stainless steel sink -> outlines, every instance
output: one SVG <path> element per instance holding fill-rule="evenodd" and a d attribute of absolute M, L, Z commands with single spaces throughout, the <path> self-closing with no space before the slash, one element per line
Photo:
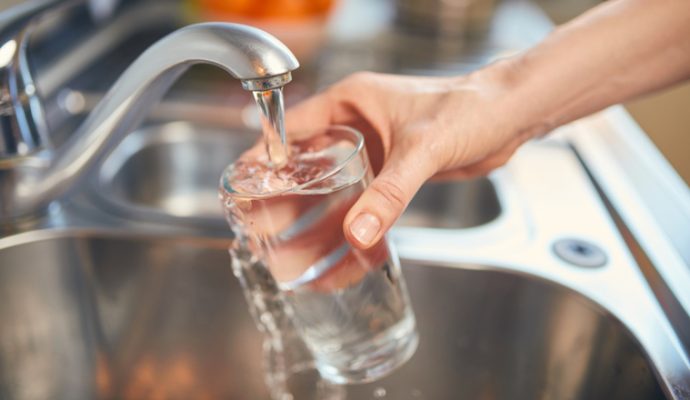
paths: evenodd
<path fill-rule="evenodd" d="M 223 218 L 217 193 L 218 184 L 222 170 L 255 142 L 258 136 L 247 131 L 206 127 L 179 122 L 152 126 L 130 134 L 105 161 L 93 180 L 97 200 L 101 201 L 113 211 L 130 215 L 135 215 L 139 218 L 206 226 L 210 225 L 229 230 Z"/>
<path fill-rule="evenodd" d="M 220 171 L 256 140 L 256 135 L 242 128 L 242 108 L 247 99 L 236 96 L 237 86 L 204 71 L 191 72 L 152 113 L 148 125 L 128 135 L 92 174 L 90 182 L 54 204 L 41 216 L 0 234 L 0 399 L 268 399 L 262 376 L 260 336 L 250 318 L 226 251 L 230 236 L 215 194 Z M 586 137 L 586 131 L 524 146 L 507 166 L 489 177 L 466 182 L 430 183 L 422 188 L 394 231 L 419 323 L 421 345 L 411 362 L 389 377 L 372 384 L 348 387 L 348 399 L 625 399 L 690 398 L 689 342 L 650 287 L 658 286 L 641 273 L 571 147 L 572 139 Z M 174 9 L 162 3 L 148 11 L 135 9 L 114 25 L 114 31 L 95 36 L 83 49 L 99 49 L 88 58 L 70 56 L 46 73 L 41 87 L 48 93 L 65 136 L 56 138 L 58 143 L 70 136 L 70 127 L 85 116 L 135 53 L 124 54 L 120 49 L 134 43 L 145 44 L 174 26 Z M 356 68 L 409 73 L 435 66 L 414 66 L 385 52 L 389 37 L 384 35 L 376 47 L 370 39 L 350 45 L 359 58 L 335 45 L 327 57 L 292 83 L 290 91 L 305 93 Z M 608 264 L 596 269 L 579 268 L 559 258 L 551 251 L 555 240 L 574 237 L 594 243 L 606 253 Z M 509 48 L 515 44 L 515 34 L 535 21 L 518 13 L 528 9 L 525 2 L 505 2 L 504 22 L 521 21 L 519 29 L 506 29 Z M 78 99 L 79 108 L 64 106 L 62 97 Z M 132 27 L 146 25 L 153 32 L 137 34 Z M 436 73 L 459 73 L 453 65 Z M 490 54 L 507 46 L 489 47 Z"/>
<path fill-rule="evenodd" d="M 425 184 L 412 200 L 403 216 L 398 221 L 398 226 L 428 228 L 457 229 L 475 227 L 491 222 L 501 214 L 501 207 L 493 183 L 487 178 L 479 178 L 475 180 L 447 182 L 429 182 Z"/>
<path fill-rule="evenodd" d="M 240 288 L 232 273 L 224 240 L 123 237 L 101 234 L 54 234 L 39 236 L 0 250 L 0 381 L 0 398 L 11 399 L 268 399 L 262 380 L 260 336 L 247 312 Z M 653 369 L 638 343 L 615 317 L 582 296 L 549 281 L 475 265 L 446 266 L 407 263 L 404 269 L 418 320 L 421 342 L 413 360 L 392 375 L 374 384 L 347 387 L 348 399 L 376 398 L 449 400 L 464 399 L 664 399 Z"/>
<path fill-rule="evenodd" d="M 217 128 L 183 122 L 175 122 L 147 127 L 130 134 L 116 150 L 109 156 L 93 180 L 96 197 L 113 210 L 140 218 L 188 224 L 211 225 L 221 229 L 226 229 L 217 197 L 217 188 L 220 172 L 256 141 L 258 135 L 246 130 Z M 459 182 L 430 183 L 423 186 L 399 222 L 400 226 L 455 229 L 482 225 L 496 219 L 502 210 L 495 189 L 487 177 L 471 181 Z"/>

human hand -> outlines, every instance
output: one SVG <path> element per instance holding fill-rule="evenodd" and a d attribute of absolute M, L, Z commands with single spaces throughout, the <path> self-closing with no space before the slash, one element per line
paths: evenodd
<path fill-rule="evenodd" d="M 357 248 L 366 249 L 377 243 L 395 222 L 422 184 L 433 176 L 441 178 L 468 178 L 485 174 L 506 162 L 520 144 L 532 135 L 517 128 L 520 118 L 510 115 L 510 108 L 507 102 L 507 83 L 497 67 L 463 77 L 439 78 L 407 77 L 363 72 L 355 74 L 288 110 L 286 117 L 288 136 L 292 139 L 330 125 L 348 125 L 360 130 L 365 136 L 368 153 L 377 176 L 345 216 L 343 230 L 349 242 Z"/>
<path fill-rule="evenodd" d="M 364 133 L 374 169 L 380 173 L 346 215 L 343 228 L 347 238 L 356 247 L 364 249 L 378 242 L 399 216 L 423 182 L 432 176 L 466 178 L 484 174 L 506 162 L 519 145 L 531 137 L 610 106 L 690 78 L 690 26 L 687 22 L 690 11 L 686 1 L 658 2 L 639 0 L 605 2 L 569 23 L 558 28 L 542 43 L 515 57 L 493 64 L 467 76 L 451 78 L 420 78 L 367 73 L 355 74 L 288 111 L 287 122 L 288 134 L 293 137 L 334 124 L 350 125 Z"/>

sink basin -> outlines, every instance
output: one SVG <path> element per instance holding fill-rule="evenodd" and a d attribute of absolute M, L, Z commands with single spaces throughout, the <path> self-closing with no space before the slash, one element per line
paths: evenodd
<path fill-rule="evenodd" d="M 254 327 L 237 282 L 232 273 L 224 241 L 213 240 L 68 234 L 40 238 L 0 250 L 0 397 L 4 399 L 182 399 L 268 399 L 262 378 L 260 335 Z M 472 265 L 445 266 L 408 264 L 403 267 L 417 317 L 421 341 L 417 352 L 408 364 L 377 383 L 347 387 L 348 399 L 374 398 L 447 400 L 466 399 L 663 399 L 663 394 L 643 350 L 616 318 L 580 295 L 555 284 L 523 275 Z"/>
<path fill-rule="evenodd" d="M 138 216 L 145 219 L 153 218 L 178 224 L 182 221 L 186 223 L 227 228 L 218 199 L 217 189 L 221 173 L 227 165 L 236 159 L 258 139 L 256 135 L 246 131 L 213 129 L 194 126 L 186 123 L 170 123 L 142 129 L 129 135 L 106 160 L 95 178 L 96 199 L 102 201 L 114 211 Z"/>
<path fill-rule="evenodd" d="M 238 130 L 205 127 L 182 122 L 175 122 L 142 129 L 129 135 L 106 160 L 95 178 L 94 191 L 99 199 L 114 211 L 137 215 L 144 219 L 156 218 L 180 224 L 181 220 L 187 223 L 226 229 L 217 197 L 217 186 L 221 171 L 257 140 L 256 134 Z M 482 225 L 495 219 L 501 213 L 501 207 L 492 182 L 484 177 L 473 181 L 431 183 L 424 185 L 398 224 L 403 226 L 458 229 Z"/>
<path fill-rule="evenodd" d="M 409 204 L 407 209 L 398 222 L 399 226 L 430 228 L 453 229 L 468 228 L 485 224 L 497 218 L 501 212 L 501 207 L 494 186 L 486 177 L 467 181 L 441 182 L 429 182 L 424 185 Z"/>

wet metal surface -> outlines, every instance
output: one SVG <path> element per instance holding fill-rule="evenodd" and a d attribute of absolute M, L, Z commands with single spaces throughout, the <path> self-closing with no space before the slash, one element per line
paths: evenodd
<path fill-rule="evenodd" d="M 0 366 L 0 396 L 4 399 L 65 398 L 103 399 L 182 398 L 267 399 L 261 368 L 260 336 L 246 310 L 242 292 L 231 271 L 229 255 L 221 246 L 189 241 L 134 238 L 66 236 L 19 245 L 0 251 Z M 578 294 L 551 283 L 511 273 L 492 271 L 468 264 L 474 270 L 406 264 L 404 270 L 420 327 L 420 347 L 410 362 L 391 376 L 372 384 L 348 387 L 348 398 L 435 399 L 664 399 L 642 350 L 615 318 Z"/>

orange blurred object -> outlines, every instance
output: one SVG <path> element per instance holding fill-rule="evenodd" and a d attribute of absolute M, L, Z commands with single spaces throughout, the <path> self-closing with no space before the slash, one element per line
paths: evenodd
<path fill-rule="evenodd" d="M 301 19 L 318 16 L 324 16 L 328 14 L 336 0 L 263 0 L 259 1 L 253 0 L 198 0 L 197 5 L 203 12 L 209 16 L 213 15 L 216 17 L 241 17 L 253 19 Z"/>
<path fill-rule="evenodd" d="M 318 50 L 325 40 L 325 28 L 328 17 L 338 0 L 187 0 L 188 8 L 193 19 L 207 21 L 224 21 L 240 23 L 254 26 L 264 30 L 274 35 L 288 46 L 302 63 L 309 61 Z"/>

